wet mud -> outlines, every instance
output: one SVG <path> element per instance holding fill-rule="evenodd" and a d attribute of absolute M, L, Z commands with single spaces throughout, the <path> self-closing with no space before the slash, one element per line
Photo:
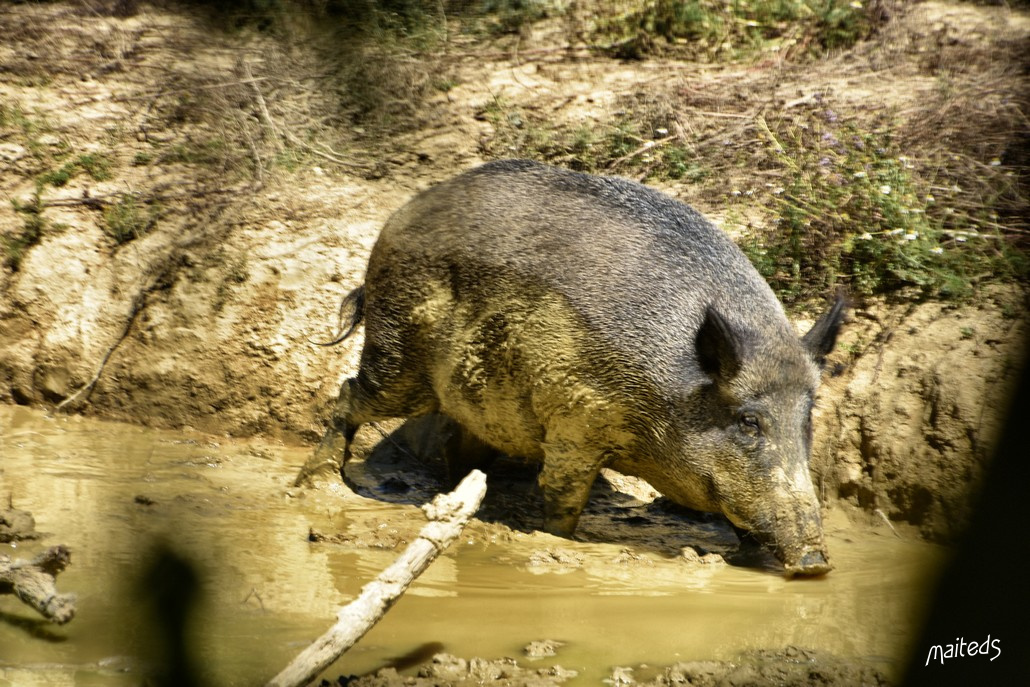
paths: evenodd
<path fill-rule="evenodd" d="M 79 594 L 79 615 L 67 626 L 53 626 L 13 600 L 0 598 L 0 685 L 138 685 L 160 659 L 162 618 L 141 581 L 158 553 L 171 551 L 191 565 L 197 586 L 192 609 L 182 620 L 185 651 L 208 685 L 251 685 L 265 682 L 332 623 L 337 610 L 392 561 L 425 522 L 417 506 L 448 485 L 442 468 L 412 448 L 424 427 L 368 426 L 361 430 L 347 481 L 317 491 L 289 486 L 311 449 L 51 416 L 22 408 L 0 407 L 0 498 L 34 515 L 41 539 L 0 545 L 24 558 L 60 540 L 71 550 L 71 564 L 61 578 L 63 589 Z M 533 467 L 500 461 L 491 468 L 487 500 L 479 516 L 366 637 L 321 677 L 331 684 L 360 675 L 360 684 L 472 684 L 461 680 L 499 684 L 667 684 L 685 664 L 716 661 L 736 676 L 756 650 L 775 655 L 793 646 L 805 656 L 800 671 L 833 671 L 834 660 L 894 681 L 908 651 L 923 602 L 945 550 L 886 528 L 854 525 L 839 511 L 827 512 L 827 534 L 834 571 L 823 579 L 787 581 L 772 558 L 738 559 L 733 531 L 723 519 L 671 509 L 647 484 L 612 473 L 598 482 L 576 538 L 564 539 L 539 532 L 540 510 Z M 830 677 L 824 684 L 857 684 L 844 677 Z M 754 668 L 775 675 L 780 668 Z"/>

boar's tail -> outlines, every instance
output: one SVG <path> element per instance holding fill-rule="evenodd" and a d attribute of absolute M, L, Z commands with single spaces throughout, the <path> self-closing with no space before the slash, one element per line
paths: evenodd
<path fill-rule="evenodd" d="M 311 342 L 321 346 L 330 346 L 338 344 L 345 340 L 353 333 L 364 317 L 365 291 L 365 286 L 361 285 L 345 296 L 341 303 L 338 322 L 338 332 L 330 342 Z M 345 328 L 345 319 L 348 320 Z"/>

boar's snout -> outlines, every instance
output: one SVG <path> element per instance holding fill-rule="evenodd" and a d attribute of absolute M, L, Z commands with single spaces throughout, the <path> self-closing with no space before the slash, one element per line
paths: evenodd
<path fill-rule="evenodd" d="M 797 563 L 793 564 L 789 562 L 784 563 L 786 573 L 788 577 L 803 576 L 819 576 L 828 573 L 833 567 L 829 562 L 824 551 L 820 549 L 810 549 L 803 553 Z"/>

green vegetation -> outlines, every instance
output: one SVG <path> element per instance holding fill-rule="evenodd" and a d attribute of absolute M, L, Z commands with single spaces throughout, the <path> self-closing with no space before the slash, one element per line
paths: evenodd
<path fill-rule="evenodd" d="M 867 132 L 854 123 L 838 121 L 837 114 L 827 110 L 800 121 L 785 119 L 769 124 L 760 119 L 767 147 L 783 172 L 782 185 L 774 189 L 769 201 L 776 225 L 775 231 L 749 237 L 744 250 L 786 303 L 827 294 L 841 283 L 860 295 L 905 291 L 922 297 L 965 298 L 982 278 L 1019 278 L 1028 274 L 1025 256 L 1013 249 L 996 228 L 954 212 L 946 197 L 936 198 L 929 183 L 919 175 L 916 165 L 896 148 L 887 125 Z"/>
<path fill-rule="evenodd" d="M 21 203 L 12 199 L 13 210 L 24 219 L 20 231 L 3 235 L 4 264 L 17 272 L 25 255 L 30 248 L 41 241 L 47 228 L 47 222 L 42 213 L 42 204 L 37 191 L 30 203 Z"/>
<path fill-rule="evenodd" d="M 592 41 L 620 58 L 640 58 L 650 53 L 672 50 L 705 59 L 737 58 L 765 49 L 789 51 L 796 55 L 815 54 L 848 47 L 869 35 L 875 27 L 874 15 L 867 6 L 875 6 L 877 2 L 856 2 L 850 0 L 666 0 L 608 0 L 595 24 Z"/>
<path fill-rule="evenodd" d="M 95 181 L 103 181 L 111 178 L 111 164 L 106 156 L 99 154 L 84 154 L 64 164 L 60 168 L 43 173 L 37 179 L 37 184 L 58 187 L 65 186 L 78 172 L 84 172 Z"/>
<path fill-rule="evenodd" d="M 502 98 L 495 98 L 481 115 L 494 125 L 495 137 L 484 144 L 484 152 L 495 157 L 515 157 L 539 160 L 590 173 L 617 173 L 649 180 L 682 180 L 697 182 L 708 176 L 709 172 L 681 135 L 673 132 L 675 121 L 673 117 L 633 111 L 624 113 L 611 122 L 599 125 L 571 127 L 555 124 L 507 103 Z"/>
<path fill-rule="evenodd" d="M 0 128 L 14 127 L 20 130 L 24 135 L 29 136 L 34 135 L 37 126 L 25 113 L 20 107 L 15 104 L 8 104 L 0 102 Z"/>
<path fill-rule="evenodd" d="M 106 207 L 103 212 L 104 230 L 114 240 L 117 245 L 121 245 L 144 235 L 153 227 L 157 220 L 157 211 L 155 207 L 146 205 L 137 200 L 134 196 L 126 195 L 116 202 Z"/>

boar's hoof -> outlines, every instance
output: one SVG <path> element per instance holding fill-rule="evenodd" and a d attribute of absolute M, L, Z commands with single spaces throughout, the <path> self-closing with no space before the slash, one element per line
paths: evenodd
<path fill-rule="evenodd" d="M 822 551 L 818 550 L 813 550 L 806 553 L 801 557 L 800 562 L 794 565 L 786 565 L 785 568 L 788 577 L 801 576 L 819 576 L 828 573 L 833 567 L 828 561 Z"/>

